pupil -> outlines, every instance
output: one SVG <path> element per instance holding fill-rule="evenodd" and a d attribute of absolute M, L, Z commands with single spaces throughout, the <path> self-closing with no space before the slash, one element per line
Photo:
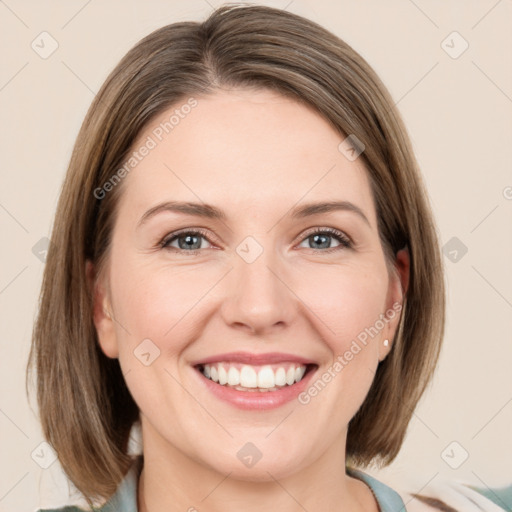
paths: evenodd
<path fill-rule="evenodd" d="M 184 245 L 180 243 L 180 248 L 185 248 L 183 247 L 189 248 L 194 248 L 192 249 L 199 248 L 200 247 L 194 247 L 192 246 L 197 245 L 197 241 L 194 245 L 193 239 L 197 239 L 200 238 L 195 235 L 188 235 L 184 237 L 181 237 L 185 239 Z"/>
<path fill-rule="evenodd" d="M 323 238 L 326 242 L 322 244 L 320 241 L 320 243 L 323 247 L 327 247 L 329 245 L 327 241 L 327 240 L 329 237 L 325 235 L 317 234 L 318 235 L 314 235 L 314 240 L 316 244 L 319 239 Z"/>

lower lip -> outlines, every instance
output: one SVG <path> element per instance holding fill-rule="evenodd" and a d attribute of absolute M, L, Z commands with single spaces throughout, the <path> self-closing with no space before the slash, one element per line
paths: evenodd
<path fill-rule="evenodd" d="M 256 391 L 240 391 L 228 386 L 219 384 L 205 377 L 199 369 L 194 368 L 204 386 L 218 398 L 240 409 L 249 410 L 265 410 L 277 408 L 294 399 L 307 388 L 318 367 L 314 367 L 306 373 L 301 381 L 290 386 L 286 386 L 276 391 L 268 391 L 264 392 Z"/>

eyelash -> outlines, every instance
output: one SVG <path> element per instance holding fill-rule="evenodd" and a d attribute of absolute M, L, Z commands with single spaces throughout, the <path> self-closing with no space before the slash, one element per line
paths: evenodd
<path fill-rule="evenodd" d="M 351 249 L 353 245 L 350 239 L 343 233 L 333 228 L 315 228 L 314 230 L 306 234 L 301 241 L 301 243 L 308 238 L 317 234 L 327 234 L 336 239 L 340 244 L 339 246 L 327 249 L 310 249 L 316 252 L 330 253 L 343 249 Z M 167 245 L 183 235 L 199 235 L 204 238 L 210 243 L 213 243 L 209 240 L 207 231 L 200 229 L 185 229 L 171 234 L 163 239 L 159 244 L 161 248 L 177 253 L 186 253 L 190 255 L 196 255 L 204 249 L 186 250 L 180 249 Z"/>

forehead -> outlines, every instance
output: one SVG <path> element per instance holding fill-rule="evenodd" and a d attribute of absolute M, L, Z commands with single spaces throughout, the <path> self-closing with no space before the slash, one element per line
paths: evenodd
<path fill-rule="evenodd" d="M 140 133 L 129 154 L 139 153 L 137 162 L 125 179 L 120 208 L 129 206 L 130 212 L 140 215 L 158 201 L 168 200 L 201 201 L 219 206 L 230 215 L 246 208 L 267 210 L 271 208 L 288 208 L 300 201 L 309 202 L 316 200 L 349 200 L 358 204 L 366 213 L 371 223 L 375 223 L 370 187 L 366 170 L 361 158 L 351 161 L 337 148 L 345 137 L 337 132 L 329 123 L 312 108 L 268 90 L 259 91 L 236 89 L 193 98 L 193 102 L 186 98 L 161 113 Z M 151 149 L 139 151 L 145 146 Z"/>

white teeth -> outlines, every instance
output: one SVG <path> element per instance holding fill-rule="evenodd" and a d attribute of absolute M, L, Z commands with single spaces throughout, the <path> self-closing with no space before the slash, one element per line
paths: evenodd
<path fill-rule="evenodd" d="M 295 372 L 295 381 L 300 381 L 304 375 L 306 369 L 303 365 L 302 367 L 298 367 Z"/>
<path fill-rule="evenodd" d="M 231 386 L 235 386 L 240 384 L 240 373 L 236 368 L 232 367 L 231 366 L 228 372 L 228 384 Z"/>
<path fill-rule="evenodd" d="M 270 366 L 265 366 L 257 373 L 257 387 L 262 388 L 271 388 L 275 386 L 275 375 Z"/>
<path fill-rule="evenodd" d="M 226 370 L 224 368 L 222 365 L 219 365 L 218 370 L 218 374 L 219 384 L 223 385 L 226 384 L 228 379 Z"/>
<path fill-rule="evenodd" d="M 268 365 L 257 367 L 249 365 L 232 364 L 225 362 L 221 363 L 207 364 L 202 366 L 202 372 L 204 376 L 217 383 L 234 387 L 239 390 L 270 391 L 274 391 L 286 385 L 290 386 L 302 379 L 306 371 L 306 366 L 297 364 L 286 364 L 287 369 L 283 366 L 275 366 Z"/>
<path fill-rule="evenodd" d="M 292 385 L 295 381 L 295 367 L 293 366 L 291 366 L 288 370 L 286 374 L 286 382 L 288 385 Z"/>
<path fill-rule="evenodd" d="M 248 365 L 244 365 L 241 369 L 240 374 L 240 385 L 243 387 L 253 388 L 257 387 L 257 375 L 255 369 Z"/>
<path fill-rule="evenodd" d="M 275 385 L 278 386 L 283 386 L 287 384 L 286 379 L 286 373 L 283 367 L 280 367 L 275 373 Z"/>

